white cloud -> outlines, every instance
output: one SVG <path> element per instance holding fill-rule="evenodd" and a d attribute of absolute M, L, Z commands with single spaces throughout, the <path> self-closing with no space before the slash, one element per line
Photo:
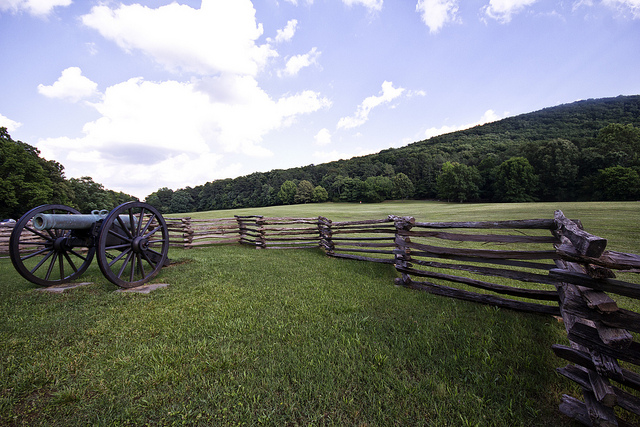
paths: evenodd
<path fill-rule="evenodd" d="M 10 119 L 4 115 L 0 114 L 0 127 L 5 127 L 9 133 L 13 132 L 23 124 L 20 123 Z"/>
<path fill-rule="evenodd" d="M 91 97 L 98 94 L 97 87 L 97 83 L 82 75 L 81 69 L 77 67 L 70 67 L 62 71 L 61 75 L 56 82 L 49 86 L 38 84 L 38 92 L 46 97 L 53 98 L 67 99 L 73 102 L 76 102 L 82 99 Z"/>
<path fill-rule="evenodd" d="M 640 19 L 640 0 L 603 0 L 603 3 L 609 7 L 613 8 L 623 14 L 630 13 L 634 19 Z"/>
<path fill-rule="evenodd" d="M 349 6 L 357 5 L 361 5 L 365 7 L 371 11 L 381 11 L 383 4 L 383 0 L 343 0 L 343 3 Z"/>
<path fill-rule="evenodd" d="M 323 128 L 316 134 L 314 138 L 315 142 L 316 145 L 323 146 L 329 145 L 331 142 L 331 134 L 329 130 L 325 128 Z"/>
<path fill-rule="evenodd" d="M 275 39 L 276 43 L 286 42 L 291 40 L 295 34 L 297 27 L 298 22 L 296 19 L 288 20 L 286 27 L 282 29 L 277 29 L 277 34 Z"/>
<path fill-rule="evenodd" d="M 360 126 L 365 123 L 368 119 L 369 114 L 372 109 L 382 104 L 390 102 L 400 96 L 404 92 L 405 88 L 394 88 L 392 82 L 384 81 L 382 85 L 382 90 L 380 95 L 367 97 L 359 106 L 354 116 L 344 117 L 340 119 L 337 125 L 337 129 L 348 129 Z"/>
<path fill-rule="evenodd" d="M 503 23 L 507 23 L 511 21 L 512 15 L 516 14 L 522 11 L 522 10 L 536 2 L 538 0 L 490 0 L 489 4 L 483 8 L 485 14 L 489 17 L 497 20 Z"/>
<path fill-rule="evenodd" d="M 94 6 L 89 14 L 82 16 L 82 22 L 87 26 L 98 30 L 102 36 L 117 43 L 121 48 L 129 52 L 140 50 L 171 71 L 185 71 L 205 75 L 220 73 L 229 73 L 255 76 L 265 65 L 268 59 L 278 55 L 268 44 L 259 45 L 255 42 L 263 33 L 262 25 L 256 23 L 255 10 L 250 0 L 203 0 L 200 9 L 194 9 L 186 5 L 175 3 L 153 9 L 139 4 L 121 5 L 112 11 L 107 5 Z"/>
<path fill-rule="evenodd" d="M 279 77 L 286 76 L 295 76 L 301 69 L 312 65 L 317 64 L 317 59 L 321 53 L 318 52 L 316 47 L 313 47 L 308 53 L 300 55 L 296 55 L 288 59 L 284 70 L 278 72 Z"/>
<path fill-rule="evenodd" d="M 241 153 L 247 156 L 270 156 L 272 152 L 261 144 L 266 133 L 289 126 L 300 115 L 313 112 L 330 105 L 329 101 L 312 91 L 306 91 L 274 100 L 265 93 L 251 76 L 226 76 L 185 83 L 176 81 L 152 82 L 134 78 L 107 88 L 100 102 L 91 104 L 102 117 L 85 125 L 82 138 L 50 138 L 39 141 L 37 145 L 45 158 L 55 159 L 65 165 L 68 176 L 90 176 L 110 189 L 134 189 L 136 196 L 142 197 L 164 186 L 174 188 L 201 184 L 209 180 L 236 175 L 241 165 L 227 161 L 228 153 Z"/>
<path fill-rule="evenodd" d="M 420 13 L 423 21 L 429 28 L 431 33 L 436 33 L 447 23 L 457 21 L 458 4 L 458 0 L 418 0 L 416 7 L 416 11 Z"/>
<path fill-rule="evenodd" d="M 72 2 L 72 0 L 0 0 L 0 11 L 13 11 L 11 12 L 25 11 L 32 15 L 44 17 L 52 12 L 55 7 L 64 7 L 69 6 Z"/>
<path fill-rule="evenodd" d="M 484 124 L 499 120 L 501 117 L 496 114 L 493 110 L 489 109 L 483 115 L 478 121 L 474 123 L 456 126 L 443 126 L 439 128 L 430 128 L 425 131 L 424 135 L 426 139 L 436 136 L 470 128 L 475 126 Z"/>

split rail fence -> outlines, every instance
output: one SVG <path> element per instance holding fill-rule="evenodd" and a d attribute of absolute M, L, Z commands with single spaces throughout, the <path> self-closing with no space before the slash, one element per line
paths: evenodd
<path fill-rule="evenodd" d="M 636 338 L 640 331 L 640 314 L 622 307 L 640 298 L 640 285 L 636 274 L 640 272 L 640 256 L 605 250 L 607 241 L 584 231 L 579 220 L 568 220 L 561 211 L 556 211 L 553 219 L 465 222 L 418 222 L 412 217 L 389 216 L 385 219 L 335 222 L 325 218 L 271 218 L 260 216 L 236 216 L 232 218 L 197 220 L 189 218 L 167 219 L 171 245 L 190 249 L 208 245 L 240 243 L 262 249 L 323 248 L 328 256 L 394 265 L 399 274 L 395 284 L 440 295 L 517 310 L 562 317 L 570 345 L 553 345 L 554 354 L 570 363 L 557 371 L 582 388 L 582 398 L 564 395 L 559 410 L 586 425 L 603 426 L 632 426 L 640 420 L 640 345 Z M 8 246 L 8 227 L 0 227 L 0 249 Z M 628 282 L 615 277 L 620 273 Z"/>

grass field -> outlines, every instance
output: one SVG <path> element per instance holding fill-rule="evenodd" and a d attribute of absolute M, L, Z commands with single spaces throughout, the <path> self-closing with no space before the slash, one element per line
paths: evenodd
<path fill-rule="evenodd" d="M 448 425 L 575 425 L 556 411 L 563 392 L 578 397 L 580 391 L 553 371 L 566 363 L 552 355 L 550 345 L 566 342 L 563 326 L 553 318 L 524 314 L 448 299 L 393 286 L 396 273 L 391 266 L 328 258 L 319 250 L 261 251 L 242 246 L 220 246 L 189 251 L 172 249 L 169 256 L 177 263 L 163 270 L 154 282 L 171 284 L 148 295 L 115 293 L 116 287 L 103 279 L 96 264 L 81 279 L 92 284 L 61 294 L 39 292 L 14 271 L 8 259 L 0 259 L 0 423 L 10 425 Z M 639 253 L 640 203 L 591 203 L 496 205 L 465 205 L 424 202 L 395 202 L 372 205 L 337 204 L 305 205 L 192 214 L 193 217 L 224 217 L 236 214 L 259 214 L 267 216 L 325 216 L 331 219 L 382 218 L 389 214 L 414 215 L 419 221 L 551 218 L 555 209 L 562 209 L 568 217 L 581 219 L 588 231 L 610 239 L 610 249 Z"/>

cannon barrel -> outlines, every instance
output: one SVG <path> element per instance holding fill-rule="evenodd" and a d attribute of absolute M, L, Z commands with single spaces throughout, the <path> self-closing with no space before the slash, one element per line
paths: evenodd
<path fill-rule="evenodd" d="M 95 223 L 104 219 L 109 211 L 95 211 L 90 214 L 46 214 L 42 213 L 34 216 L 32 221 L 34 228 L 40 231 L 44 230 L 57 229 L 83 230 L 90 229 Z M 128 228 L 131 228 L 130 223 L 130 217 L 127 215 L 120 215 L 121 219 Z M 134 226 L 138 223 L 134 217 L 134 219 Z"/>

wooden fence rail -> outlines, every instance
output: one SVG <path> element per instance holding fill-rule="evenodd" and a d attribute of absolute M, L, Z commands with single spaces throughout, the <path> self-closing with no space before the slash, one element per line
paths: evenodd
<path fill-rule="evenodd" d="M 557 371 L 582 387 L 582 398 L 564 395 L 559 410 L 586 425 L 603 426 L 627 426 L 640 419 L 640 346 L 633 334 L 640 334 L 640 314 L 619 306 L 629 302 L 625 298 L 640 299 L 640 285 L 618 279 L 615 272 L 640 273 L 640 256 L 606 250 L 607 240 L 583 231 L 580 221 L 567 219 L 561 211 L 556 211 L 553 219 L 461 222 L 417 222 L 414 218 L 391 215 L 384 219 L 334 222 L 327 218 L 272 218 L 260 216 L 237 216 L 230 218 L 199 220 L 188 218 L 167 218 L 171 246 L 189 249 L 201 246 L 221 244 L 245 244 L 261 249 L 323 248 L 328 256 L 394 265 L 399 274 L 395 284 L 440 295 L 523 311 L 562 317 L 570 345 L 553 345 L 554 354 L 570 363 Z M 0 226 L 0 253 L 7 253 L 11 226 Z M 618 303 L 611 295 L 620 295 Z"/>

